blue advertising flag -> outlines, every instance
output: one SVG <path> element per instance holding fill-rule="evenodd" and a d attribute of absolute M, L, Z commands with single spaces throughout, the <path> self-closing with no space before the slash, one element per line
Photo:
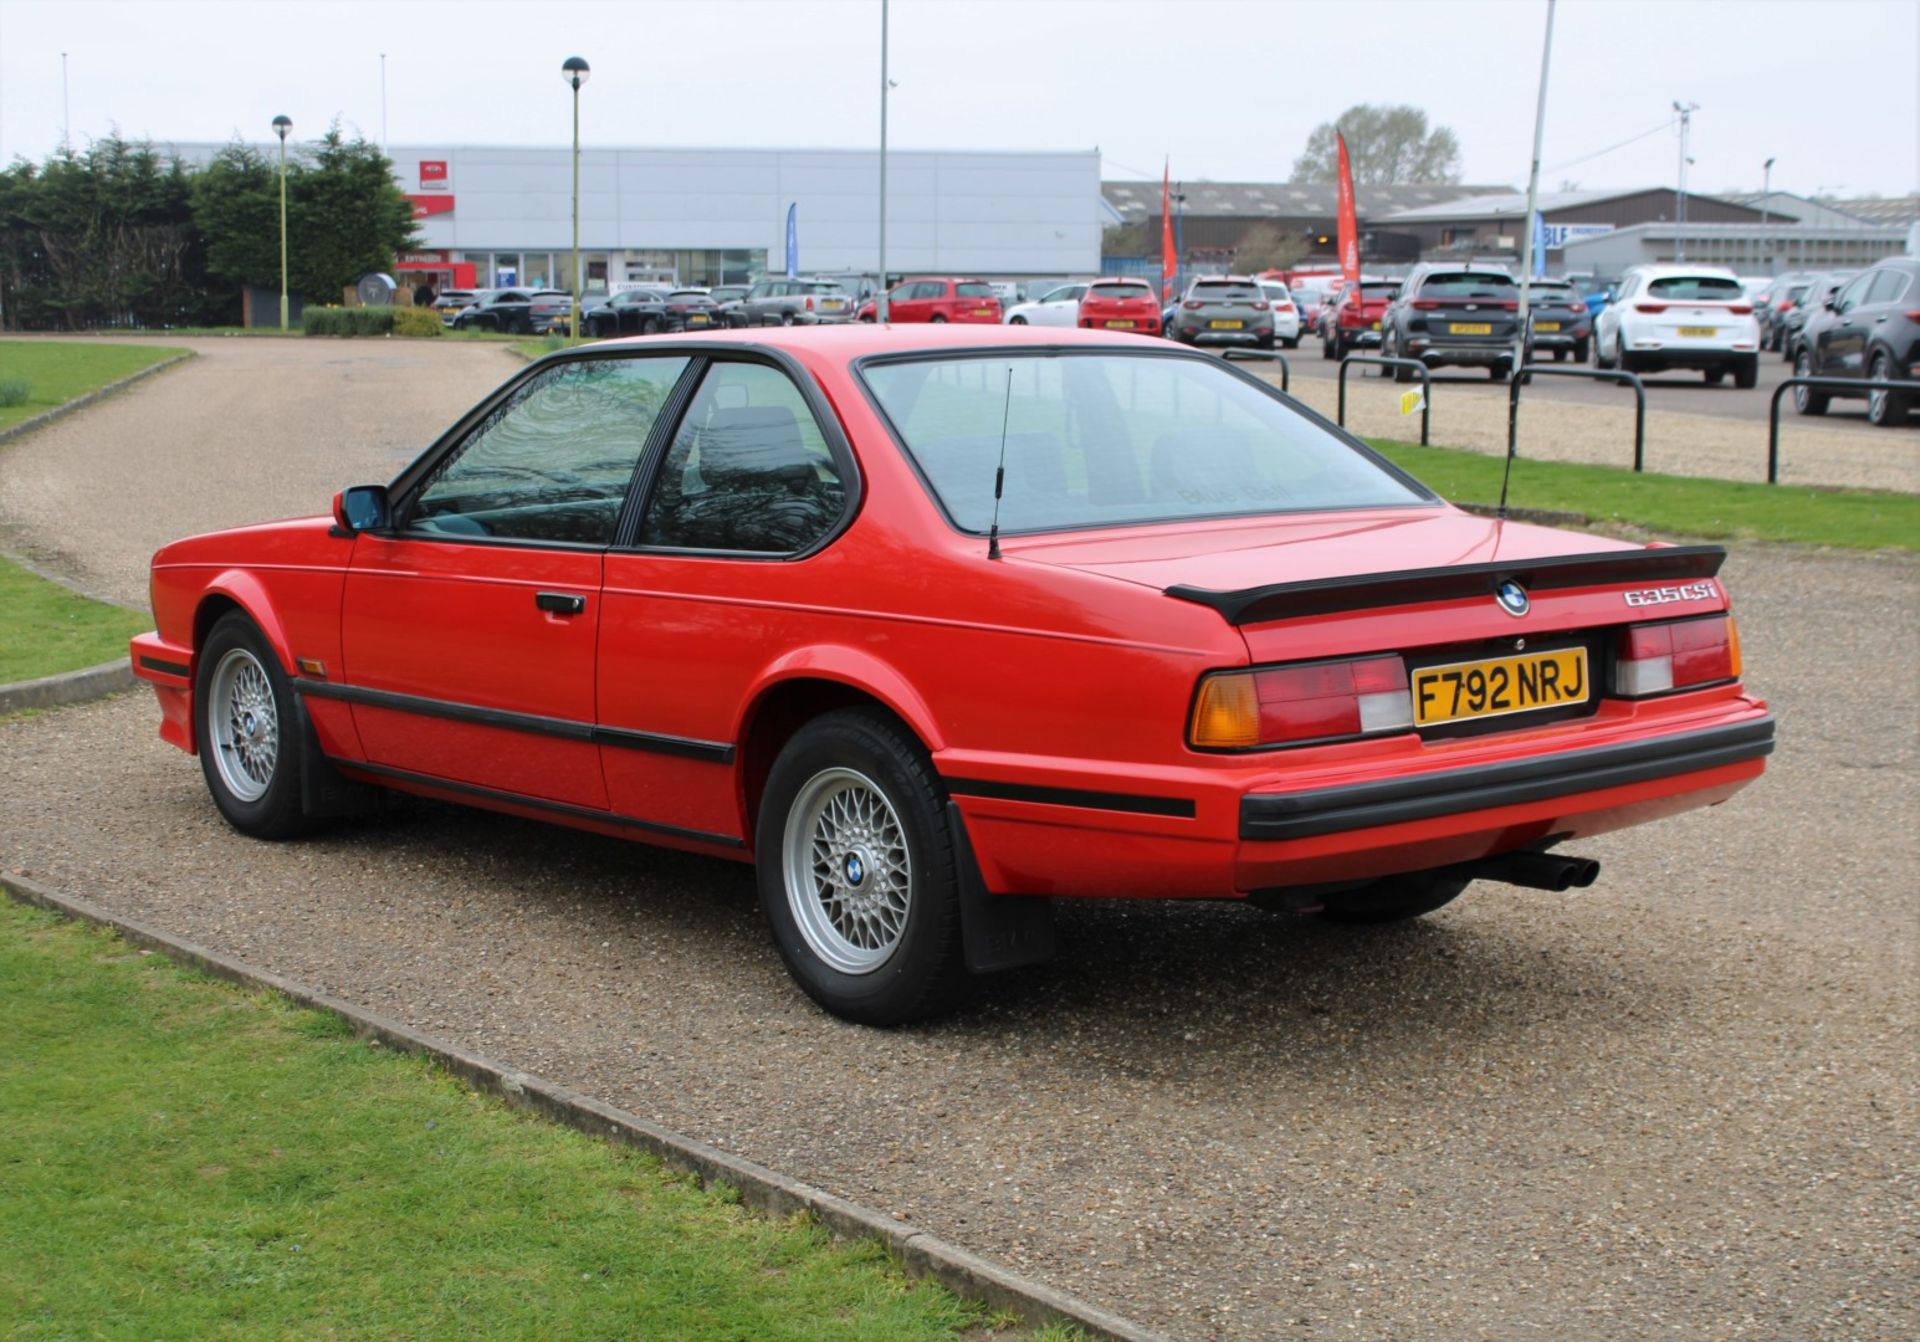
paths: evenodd
<path fill-rule="evenodd" d="M 797 278 L 798 272 L 797 219 L 797 201 L 789 206 L 786 224 L 785 259 L 785 272 L 788 279 Z"/>
<path fill-rule="evenodd" d="M 1533 278 L 1543 278 L 1547 275 L 1546 253 L 1548 246 L 1548 237 L 1543 212 L 1536 210 L 1533 216 Z"/>

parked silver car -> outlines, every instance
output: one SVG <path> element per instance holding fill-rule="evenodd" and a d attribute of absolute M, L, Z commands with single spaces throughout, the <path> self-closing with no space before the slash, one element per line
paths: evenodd
<path fill-rule="evenodd" d="M 851 295 L 834 280 L 765 278 L 755 284 L 741 301 L 739 320 L 746 326 L 782 325 L 805 325 L 851 321 L 855 314 L 855 303 Z"/>
<path fill-rule="evenodd" d="M 1173 313 L 1173 328 L 1168 334 L 1188 345 L 1254 346 L 1271 350 L 1275 337 L 1272 307 L 1256 279 L 1242 276 L 1208 276 L 1194 279 Z"/>

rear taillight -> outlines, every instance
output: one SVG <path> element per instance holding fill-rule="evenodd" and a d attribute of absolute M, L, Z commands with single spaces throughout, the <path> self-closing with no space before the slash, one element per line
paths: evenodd
<path fill-rule="evenodd" d="M 1202 680 L 1190 724 L 1189 741 L 1198 749 L 1243 749 L 1347 738 L 1413 730 L 1413 711 L 1404 664 L 1397 655 L 1216 672 Z"/>
<path fill-rule="evenodd" d="M 1202 307 L 1202 303 L 1197 300 L 1188 300 L 1183 303 L 1183 307 L 1188 310 L 1198 310 Z"/>
<path fill-rule="evenodd" d="M 1518 311 L 1519 305 L 1517 300 L 1509 300 L 1496 303 L 1491 305 L 1508 311 Z"/>
<path fill-rule="evenodd" d="M 1751 304 L 1731 304 L 1728 310 L 1735 315 L 1751 315 L 1754 309 Z"/>
<path fill-rule="evenodd" d="M 1264 300 L 1253 302 L 1251 306 L 1255 311 L 1265 311 L 1269 310 L 1269 304 Z"/>
<path fill-rule="evenodd" d="M 810 311 L 814 309 L 814 299 L 810 296 L 805 299 L 804 309 Z"/>
<path fill-rule="evenodd" d="M 1920 323 L 1920 310 L 1908 310 L 1903 313 L 1905 319 L 1911 322 Z"/>
<path fill-rule="evenodd" d="M 1777 311 L 1784 313 L 1792 309 L 1796 305 L 1790 300 L 1782 300 L 1778 305 Z"/>
<path fill-rule="evenodd" d="M 1710 683 L 1738 679 L 1742 669 L 1737 629 L 1731 615 L 1718 615 L 1690 620 L 1630 626 L 1618 634 L 1614 667 L 1614 694 L 1627 698 L 1639 698 Z"/>
<path fill-rule="evenodd" d="M 1642 313 L 1653 314 L 1664 313 L 1669 305 L 1662 303 L 1639 303 L 1635 305 L 1635 310 Z"/>
<path fill-rule="evenodd" d="M 1423 311 L 1432 311 L 1441 309 L 1445 304 L 1436 300 L 1415 300 L 1410 304 L 1413 309 Z"/>
<path fill-rule="evenodd" d="M 1293 304 L 1286 302 L 1278 302 L 1273 305 L 1273 310 L 1278 313 L 1294 312 L 1295 308 Z"/>

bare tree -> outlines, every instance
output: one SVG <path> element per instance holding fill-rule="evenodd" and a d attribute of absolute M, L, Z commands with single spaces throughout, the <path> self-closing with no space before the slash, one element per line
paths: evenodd
<path fill-rule="evenodd" d="M 1355 184 L 1454 183 L 1461 179 L 1461 156 L 1456 136 L 1446 127 L 1429 128 L 1427 115 L 1416 107 L 1361 104 L 1347 109 L 1336 121 L 1319 125 L 1310 135 L 1304 153 L 1294 163 L 1292 179 L 1297 182 L 1332 182 L 1337 180 L 1336 131 L 1345 135 Z"/>
<path fill-rule="evenodd" d="M 1309 248 L 1303 237 L 1287 232 L 1269 221 L 1253 224 L 1239 239 L 1234 248 L 1233 268 L 1237 273 L 1254 274 L 1267 269 L 1285 269 L 1307 256 Z"/>

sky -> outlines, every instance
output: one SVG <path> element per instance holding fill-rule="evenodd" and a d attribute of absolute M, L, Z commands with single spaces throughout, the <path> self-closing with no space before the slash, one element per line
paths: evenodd
<path fill-rule="evenodd" d="M 392 144 L 566 144 L 572 127 L 560 62 L 578 53 L 593 67 L 580 101 L 584 145 L 867 147 L 877 142 L 880 0 L 382 0 L 0 0 L 0 162 L 43 158 L 59 146 L 67 117 L 75 147 L 116 130 L 132 139 L 268 141 L 274 115 L 292 117 L 296 139 L 320 133 L 334 118 L 376 140 L 383 138 L 381 53 L 385 52 L 385 139 Z M 1164 160 L 1183 179 L 1284 181 L 1312 128 L 1356 102 L 1410 103 L 1458 134 L 1466 182 L 1526 185 L 1547 0 L 891 0 L 889 142 L 896 149 L 1101 149 L 1106 178 L 1157 178 Z M 1920 191 L 1920 0 L 1559 0 L 1540 178 L 1544 190 L 1673 184 L 1680 159 L 1671 103 L 1693 101 L 1690 188 L 1759 190 L 1770 157 L 1774 189 L 1846 196 Z"/>

